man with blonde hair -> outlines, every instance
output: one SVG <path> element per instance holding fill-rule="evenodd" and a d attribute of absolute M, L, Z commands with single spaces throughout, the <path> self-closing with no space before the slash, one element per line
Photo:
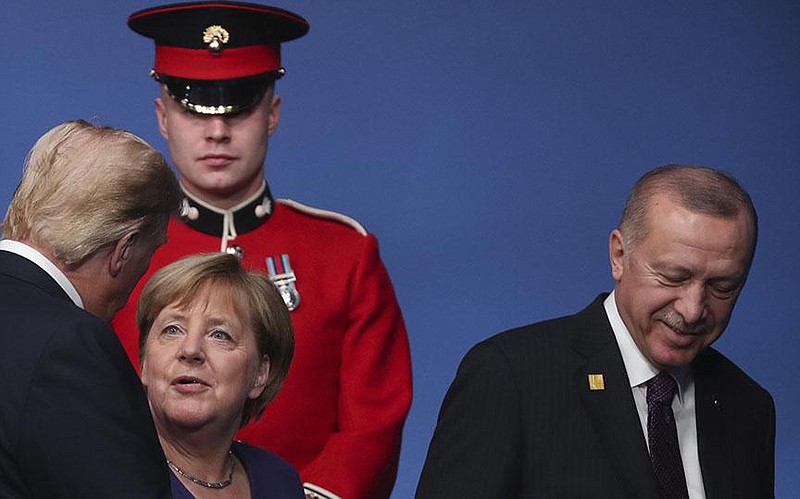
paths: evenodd
<path fill-rule="evenodd" d="M 0 402 L 0 497 L 169 497 L 169 485 L 166 465 L 140 383 L 108 322 L 126 301 L 133 287 L 144 273 L 156 248 L 164 243 L 168 218 L 180 206 L 177 182 L 162 156 L 139 138 L 128 132 L 75 120 L 54 127 L 37 141 L 26 160 L 25 171 L 3 222 L 3 239 L 0 243 L 0 322 L 5 330 L 4 347 L 0 352 L 0 370 L 5 374 Z"/>

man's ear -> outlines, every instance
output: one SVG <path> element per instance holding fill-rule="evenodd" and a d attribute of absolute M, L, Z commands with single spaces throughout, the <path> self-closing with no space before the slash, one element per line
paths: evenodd
<path fill-rule="evenodd" d="M 168 135 L 167 121 L 168 117 L 167 114 L 166 105 L 161 97 L 155 98 L 155 112 L 157 120 L 159 132 L 165 140 L 169 140 Z"/>
<path fill-rule="evenodd" d="M 281 98 L 277 95 L 273 95 L 272 98 L 268 119 L 269 120 L 268 127 L 268 132 L 270 137 L 274 134 L 277 129 L 279 122 L 280 116 L 281 102 Z"/>
<path fill-rule="evenodd" d="M 116 277 L 122 270 L 125 264 L 132 255 L 133 249 L 139 235 L 139 230 L 133 230 L 128 232 L 121 238 L 114 243 L 109 256 L 109 272 L 112 277 Z"/>
<path fill-rule="evenodd" d="M 619 281 L 622 276 L 624 267 L 625 251 L 624 239 L 619 229 L 616 229 L 611 232 L 609 240 L 609 253 L 612 275 L 615 281 Z"/>

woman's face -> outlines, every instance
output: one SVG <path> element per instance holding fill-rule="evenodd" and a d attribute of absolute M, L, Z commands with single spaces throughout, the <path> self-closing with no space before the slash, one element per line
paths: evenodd
<path fill-rule="evenodd" d="M 179 308 L 173 303 L 161 310 L 154 321 L 145 344 L 141 375 L 157 427 L 161 430 L 171 427 L 193 430 L 212 426 L 221 431 L 234 431 L 238 428 L 244 403 L 249 398 L 257 398 L 265 387 L 269 371 L 268 359 L 259 356 L 254 332 L 234 305 L 231 293 L 205 285 L 187 307 Z"/>

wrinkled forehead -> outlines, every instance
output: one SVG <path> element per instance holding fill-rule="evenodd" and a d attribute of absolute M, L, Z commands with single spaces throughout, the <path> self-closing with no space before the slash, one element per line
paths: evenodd
<path fill-rule="evenodd" d="M 672 223 L 675 218 L 684 219 L 702 219 L 714 221 L 719 225 L 728 226 L 742 235 L 749 245 L 754 245 L 757 227 L 753 215 L 745 204 L 734 200 L 727 200 L 723 204 L 697 200 L 689 199 L 679 194 L 672 194 L 667 192 L 651 196 L 646 204 L 646 222 L 649 228 L 655 228 L 667 223 Z"/>

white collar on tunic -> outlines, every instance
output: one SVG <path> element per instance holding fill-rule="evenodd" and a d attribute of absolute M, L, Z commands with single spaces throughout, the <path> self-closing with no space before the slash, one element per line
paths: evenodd
<path fill-rule="evenodd" d="M 615 294 L 613 290 L 604 302 L 604 306 L 622 356 L 626 372 L 632 388 L 643 385 L 661 371 L 650 363 L 638 348 L 620 315 L 615 300 Z M 669 373 L 676 379 L 678 387 L 678 399 L 682 402 L 685 385 L 688 381 L 688 368 L 681 369 L 670 369 Z"/>
<path fill-rule="evenodd" d="M 37 250 L 21 242 L 7 239 L 0 240 L 0 250 L 16 254 L 30 261 L 38 266 L 57 282 L 62 289 L 66 292 L 75 305 L 82 309 L 84 308 L 83 302 L 77 290 L 62 271 Z"/>

